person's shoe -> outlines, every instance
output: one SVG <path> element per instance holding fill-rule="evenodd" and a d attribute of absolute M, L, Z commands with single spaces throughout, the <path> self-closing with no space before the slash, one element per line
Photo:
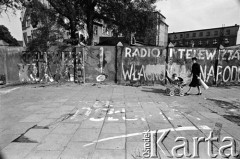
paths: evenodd
<path fill-rule="evenodd" d="M 202 93 L 198 93 L 197 95 L 202 95 Z"/>

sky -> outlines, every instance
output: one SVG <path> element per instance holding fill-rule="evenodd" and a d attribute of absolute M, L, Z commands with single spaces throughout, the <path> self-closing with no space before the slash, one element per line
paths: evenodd
<path fill-rule="evenodd" d="M 169 26 L 168 33 L 175 32 L 202 29 L 212 28 L 226 26 L 232 26 L 236 24 L 240 25 L 240 0 L 158 0 L 157 4 L 156 2 L 157 8 L 166 18 L 166 22 Z M 15 15 L 8 12 L 8 15 L 4 14 L 0 17 L 0 25 L 5 25 L 9 30 L 13 36 L 18 40 L 22 40 L 21 24 L 20 19 L 20 11 Z M 239 31 L 239 38 L 240 36 L 240 29 Z"/>
<path fill-rule="evenodd" d="M 176 32 L 193 30 L 202 29 L 212 28 L 226 26 L 232 26 L 236 24 L 240 25 L 240 0 L 158 0 L 157 5 L 157 9 L 161 11 L 161 12 L 166 18 L 166 22 L 169 26 L 169 33 Z"/>
<path fill-rule="evenodd" d="M 11 13 L 13 12 L 9 12 L 6 14 L 7 13 L 2 13 L 2 15 L 0 15 L 0 25 L 3 25 L 7 27 L 10 32 L 12 36 L 18 40 L 22 40 L 23 39 L 22 34 L 22 28 L 20 19 L 21 15 L 21 12 L 19 11 L 18 10 L 16 14 Z"/>

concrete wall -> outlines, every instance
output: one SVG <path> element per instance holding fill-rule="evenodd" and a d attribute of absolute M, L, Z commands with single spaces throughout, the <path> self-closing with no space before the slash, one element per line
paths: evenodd
<path fill-rule="evenodd" d="M 121 81 L 124 82 L 137 82 L 143 84 L 154 84 L 152 83 L 164 84 L 165 78 L 165 66 L 166 52 L 167 51 L 162 48 L 158 47 L 124 47 L 123 50 L 121 62 L 122 62 L 121 67 Z"/>
<path fill-rule="evenodd" d="M 46 54 L 40 52 L 39 56 L 31 54 L 35 58 L 29 58 L 32 60 L 25 63 L 21 56 L 23 49 L 19 47 L 13 48 L 0 48 L 0 74 L 5 74 L 8 82 L 34 82 L 39 81 L 46 82 L 53 81 L 56 74 L 60 75 L 62 80 L 67 81 L 73 81 L 73 77 L 74 73 L 73 69 L 74 65 L 74 61 L 73 52 L 77 51 L 75 70 L 81 72 L 78 74 L 76 71 L 75 76 L 79 76 L 81 80 L 85 74 L 85 81 L 93 83 L 97 82 L 96 77 L 102 74 L 107 75 L 106 83 L 113 83 L 115 82 L 124 84 L 131 83 L 137 83 L 142 85 L 157 84 L 165 84 L 165 73 L 167 69 L 169 77 L 174 73 L 183 78 L 187 84 L 191 81 L 190 73 L 191 75 L 192 57 L 198 57 L 198 62 L 201 66 L 201 78 L 209 85 L 240 85 L 240 48 L 234 49 L 218 50 L 214 48 L 171 48 L 168 52 L 168 58 L 166 49 L 159 47 L 134 47 L 96 46 L 91 46 L 87 47 L 78 47 L 77 50 L 70 47 L 61 52 L 57 51 Z M 37 56 L 40 59 L 35 60 Z"/>
<path fill-rule="evenodd" d="M 190 74 L 191 74 L 192 57 L 198 57 L 198 62 L 201 66 L 201 78 L 209 85 L 240 85 L 240 49 L 226 49 L 218 51 L 218 50 L 214 48 L 210 49 L 202 48 L 175 48 L 169 50 L 169 53 L 167 69 L 170 75 L 174 73 L 183 78 L 186 83 L 189 83 L 191 80 Z"/>
<path fill-rule="evenodd" d="M 21 54 L 23 50 L 23 48 L 21 47 L 0 47 L 0 74 L 4 74 L 6 77 L 6 82 L 9 83 L 14 83 L 19 82 L 19 68 L 18 63 L 21 63 Z"/>
<path fill-rule="evenodd" d="M 85 57 L 85 72 L 86 82 L 96 82 L 96 77 L 101 74 L 103 73 L 103 74 L 107 75 L 106 83 L 107 82 L 114 82 L 115 80 L 115 76 L 116 72 L 115 67 L 116 47 L 114 46 L 90 46 L 85 49 L 86 54 Z M 103 59 L 101 62 L 101 54 L 103 55 L 102 58 Z"/>

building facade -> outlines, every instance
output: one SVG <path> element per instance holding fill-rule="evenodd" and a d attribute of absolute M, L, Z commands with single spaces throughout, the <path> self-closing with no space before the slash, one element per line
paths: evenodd
<path fill-rule="evenodd" d="M 140 33 L 136 33 L 135 38 L 136 38 L 136 42 L 139 42 L 145 45 L 158 46 L 162 47 L 166 47 L 167 46 L 168 38 L 168 26 L 165 21 L 167 19 L 158 11 L 151 13 L 152 18 L 151 19 L 148 23 L 148 26 L 146 31 L 144 34 Z"/>
<path fill-rule="evenodd" d="M 204 29 L 200 30 L 196 30 L 180 32 L 176 32 L 170 33 L 168 34 L 169 40 L 174 46 L 179 47 L 206 47 L 204 48 L 218 47 L 221 45 L 220 44 L 225 47 L 232 46 L 236 45 L 239 28 L 239 25 L 235 24 L 234 26 L 221 27 L 217 28 Z"/>

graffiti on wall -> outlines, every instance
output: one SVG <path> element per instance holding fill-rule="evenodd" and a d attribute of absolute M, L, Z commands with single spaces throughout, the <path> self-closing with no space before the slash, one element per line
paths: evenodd
<path fill-rule="evenodd" d="M 86 64 L 86 69 L 85 67 L 86 75 L 86 81 L 89 82 L 93 82 L 110 81 L 114 81 L 116 71 L 115 70 L 115 47 L 109 46 L 90 46 L 92 47 L 87 47 Z"/>
<path fill-rule="evenodd" d="M 68 81 L 72 81 L 81 82 L 83 81 L 83 72 L 84 66 L 83 57 L 83 53 L 82 51 L 76 52 L 78 53 L 67 51 L 63 52 L 39 52 L 35 53 L 27 52 L 22 53 L 25 55 L 21 58 L 23 59 L 23 63 L 19 63 L 18 65 L 19 71 L 19 78 L 20 82 L 50 82 L 57 81 L 55 82 Z"/>
<path fill-rule="evenodd" d="M 213 84 L 234 83 L 240 83 L 240 49 L 224 49 L 222 50 L 201 48 L 171 48 L 169 51 L 168 65 L 167 70 L 170 74 L 176 73 L 177 75 L 181 77 L 188 83 L 191 79 L 191 65 L 192 65 L 191 61 L 192 57 L 198 57 L 198 62 L 201 66 L 201 78 L 207 83 L 211 85 Z"/>
<path fill-rule="evenodd" d="M 122 74 L 124 81 L 137 82 L 146 83 L 148 82 L 163 83 L 165 79 L 165 66 L 166 50 L 163 49 L 158 47 L 125 47 L 122 59 Z"/>

